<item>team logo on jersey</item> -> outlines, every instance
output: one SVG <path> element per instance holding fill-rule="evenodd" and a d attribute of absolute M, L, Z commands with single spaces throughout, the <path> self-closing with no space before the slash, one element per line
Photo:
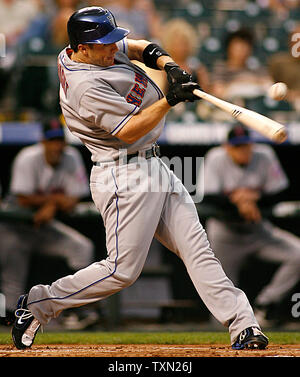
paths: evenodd
<path fill-rule="evenodd" d="M 129 103 L 131 103 L 137 106 L 140 106 L 144 97 L 145 93 L 148 83 L 148 79 L 144 76 L 138 73 L 135 73 L 135 83 L 128 95 L 127 94 L 126 101 Z"/>
<path fill-rule="evenodd" d="M 61 65 L 61 63 L 60 65 L 58 61 L 58 74 L 61 85 L 64 91 L 65 95 L 67 95 L 68 85 L 66 78 L 65 73 Z"/>

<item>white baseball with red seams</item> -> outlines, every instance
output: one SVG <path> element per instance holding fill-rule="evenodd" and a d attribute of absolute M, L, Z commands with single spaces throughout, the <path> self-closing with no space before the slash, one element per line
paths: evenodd
<path fill-rule="evenodd" d="M 269 97 L 277 101 L 283 100 L 286 96 L 287 92 L 288 89 L 286 84 L 282 82 L 279 82 L 274 84 L 269 88 L 268 93 Z"/>

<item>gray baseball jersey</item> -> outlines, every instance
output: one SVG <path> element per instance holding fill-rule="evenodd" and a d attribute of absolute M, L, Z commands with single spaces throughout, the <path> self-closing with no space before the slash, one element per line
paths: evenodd
<path fill-rule="evenodd" d="M 129 120 L 136 113 L 152 104 L 163 97 L 161 90 L 145 73 L 142 69 L 131 63 L 126 54 L 127 48 L 126 39 L 119 44 L 120 50 L 116 53 L 114 66 L 104 67 L 82 64 L 72 61 L 68 55 L 70 49 L 63 50 L 58 58 L 58 67 L 61 83 L 60 95 L 62 111 L 68 126 L 72 133 L 84 143 L 91 152 L 93 161 L 109 161 L 118 157 L 120 149 L 126 149 L 128 154 L 150 148 L 160 135 L 164 124 L 163 118 L 152 131 L 131 145 L 125 143 L 114 136 Z"/>
<path fill-rule="evenodd" d="M 80 153 L 73 147 L 67 146 L 64 150 L 60 164 L 55 168 L 51 167 L 46 161 L 44 155 L 44 148 L 42 144 L 37 144 L 32 146 L 26 147 L 20 151 L 13 162 L 12 171 L 12 177 L 10 187 L 10 193 L 14 195 L 19 194 L 27 195 L 37 193 L 43 193 L 62 192 L 69 196 L 80 197 L 88 196 L 90 193 L 85 167 Z"/>
<path fill-rule="evenodd" d="M 297 282 L 300 278 L 299 266 L 300 260 L 300 239 L 294 235 L 280 229 L 264 218 L 258 223 L 247 223 L 240 220 L 230 219 L 209 218 L 206 224 L 209 240 L 216 255 L 220 260 L 225 271 L 232 280 L 238 285 L 239 271 L 248 255 L 254 253 L 262 259 L 278 263 L 282 266 L 277 270 L 270 283 L 263 288 L 256 299 L 256 304 L 265 305 L 280 301 Z M 230 194 L 233 190 L 243 187 L 258 190 L 263 194 L 275 194 L 286 188 L 289 184 L 288 179 L 274 151 L 270 146 L 261 144 L 253 144 L 253 157 L 247 167 L 241 167 L 235 164 L 227 153 L 224 147 L 212 148 L 205 157 L 204 166 L 204 193 L 209 194 Z"/>
<path fill-rule="evenodd" d="M 224 273 L 220 264 L 212 252 L 192 199 L 182 183 L 164 163 L 160 158 L 156 157 L 141 160 L 137 163 L 115 163 L 112 159 L 117 158 L 121 149 L 125 148 L 130 154 L 138 151 L 141 155 L 156 141 L 162 130 L 164 123 L 164 118 L 146 135 L 129 146 L 114 136 L 132 116 L 162 98 L 162 93 L 156 85 L 144 72 L 129 61 L 126 55 L 126 41 L 122 41 L 120 49 L 116 54 L 116 63 L 108 68 L 78 63 L 70 61 L 68 48 L 61 53 L 58 60 L 61 85 L 60 93 L 62 110 L 69 128 L 90 150 L 94 161 L 111 161 L 93 167 L 90 179 L 91 192 L 95 204 L 102 216 L 106 231 L 107 258 L 77 272 L 72 276 L 67 276 L 54 282 L 50 286 L 38 285 L 29 291 L 28 305 L 33 314 L 42 324 L 46 324 L 63 310 L 69 307 L 87 304 L 107 297 L 132 284 L 137 279 L 143 268 L 149 248 L 154 236 L 182 259 L 197 290 L 208 308 L 219 321 L 229 328 L 232 342 L 244 328 L 252 326 L 259 327 L 247 298 L 243 292 L 234 286 Z M 140 182 L 133 188 L 126 188 L 126 179 L 132 182 Z M 139 169 L 138 179 L 136 174 Z"/>
<path fill-rule="evenodd" d="M 238 187 L 245 187 L 259 190 L 264 193 L 275 193 L 284 189 L 288 186 L 288 179 L 281 166 L 272 148 L 267 145 L 255 144 L 253 147 L 253 156 L 250 163 L 245 167 L 241 167 L 234 163 L 222 146 L 211 149 L 205 157 L 204 162 L 204 194 L 228 194 Z M 203 182 L 198 182 L 199 184 L 203 184 Z"/>

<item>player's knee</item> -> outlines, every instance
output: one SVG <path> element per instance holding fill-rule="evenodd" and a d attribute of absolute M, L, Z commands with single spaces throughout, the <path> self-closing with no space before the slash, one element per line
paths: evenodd
<path fill-rule="evenodd" d="M 137 279 L 139 275 L 140 274 L 138 274 L 134 272 L 131 273 L 130 271 L 124 273 L 116 271 L 114 278 L 117 280 L 121 288 L 122 289 L 131 286 Z"/>

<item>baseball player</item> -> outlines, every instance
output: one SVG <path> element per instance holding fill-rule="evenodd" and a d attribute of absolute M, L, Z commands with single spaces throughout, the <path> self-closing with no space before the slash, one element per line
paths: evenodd
<path fill-rule="evenodd" d="M 272 310 L 279 305 L 283 297 L 296 285 L 300 278 L 300 239 L 289 232 L 280 229 L 263 217 L 260 209 L 260 205 L 272 205 L 279 201 L 284 196 L 284 192 L 288 185 L 288 180 L 272 148 L 267 145 L 253 143 L 247 130 L 241 124 L 236 124 L 228 133 L 227 143 L 222 146 L 212 148 L 205 157 L 204 170 L 204 201 L 215 205 L 226 212 L 226 216 L 208 218 L 206 225 L 209 240 L 216 255 L 221 262 L 225 272 L 232 281 L 237 285 L 240 270 L 244 261 L 249 255 L 254 253 L 262 259 L 279 263 L 280 266 L 270 281 L 260 292 L 256 298 L 256 308 L 255 313 L 261 324 L 271 325 Z"/>
<path fill-rule="evenodd" d="M 14 312 L 16 301 L 25 288 L 28 275 L 30 257 L 33 252 L 64 257 L 72 271 L 85 267 L 94 261 L 94 247 L 92 242 L 86 237 L 70 227 L 55 219 L 56 212 L 69 212 L 75 206 L 79 199 L 90 195 L 89 187 L 85 169 L 80 153 L 76 149 L 65 144 L 63 127 L 57 119 L 52 119 L 44 123 L 44 140 L 40 143 L 22 149 L 18 154 L 13 163 L 9 197 L 8 201 L 17 207 L 23 207 L 32 208 L 34 212 L 33 219 L 33 224 L 21 222 L 9 222 L 1 224 L 5 231 L 5 235 L 1 240 L 0 264 L 1 268 L 1 284 L 2 292 L 6 298 L 7 315 Z"/>
<path fill-rule="evenodd" d="M 182 259 L 199 294 L 209 309 L 218 320 L 229 328 L 232 346 L 241 349 L 248 347 L 266 348 L 268 340 L 262 333 L 246 295 L 228 279 L 210 247 L 204 230 L 200 223 L 194 203 L 181 182 L 167 167 L 159 157 L 159 150 L 155 143 L 162 131 L 167 113 L 171 107 L 182 101 L 192 101 L 197 98 L 191 93 L 198 85 L 191 82 L 189 74 L 176 65 L 166 51 L 156 44 L 147 41 L 126 39 L 129 31 L 116 25 L 113 15 L 106 9 L 98 7 L 88 7 L 75 12 L 68 21 L 70 45 L 62 51 L 58 58 L 58 67 L 61 84 L 60 94 L 62 111 L 69 129 L 82 141 L 91 152 L 93 164 L 90 180 L 91 193 L 96 206 L 102 215 L 106 231 L 107 258 L 75 273 L 58 280 L 49 285 L 36 285 L 25 295 L 21 296 L 17 305 L 16 318 L 12 333 L 14 344 L 19 348 L 31 347 L 40 325 L 45 325 L 66 308 L 88 304 L 105 298 L 134 283 L 141 272 L 152 240 L 154 236 Z M 165 70 L 171 85 L 166 97 L 146 73 L 130 61 L 139 60 L 150 68 Z"/>

